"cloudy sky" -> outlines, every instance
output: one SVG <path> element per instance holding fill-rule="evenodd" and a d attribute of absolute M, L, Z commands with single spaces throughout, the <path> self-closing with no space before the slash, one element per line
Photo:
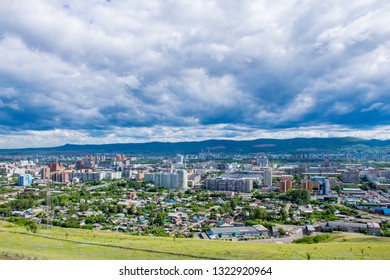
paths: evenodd
<path fill-rule="evenodd" d="M 386 0 L 323 1 L 227 0 L 110 0 L 33 0 L 0 0 L 0 148 L 56 146 L 68 143 L 100 143 L 201 140 L 213 138 L 234 139 L 351 136 L 382 139 L 390 139 L 390 2 Z"/>

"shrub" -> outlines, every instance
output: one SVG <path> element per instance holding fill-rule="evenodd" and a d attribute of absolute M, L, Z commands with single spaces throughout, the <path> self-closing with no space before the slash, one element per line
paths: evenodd
<path fill-rule="evenodd" d="M 294 240 L 293 243 L 300 244 L 313 244 L 322 242 L 330 238 L 330 235 L 328 234 L 323 234 L 319 235 L 313 236 L 308 236 L 298 239 Z"/>

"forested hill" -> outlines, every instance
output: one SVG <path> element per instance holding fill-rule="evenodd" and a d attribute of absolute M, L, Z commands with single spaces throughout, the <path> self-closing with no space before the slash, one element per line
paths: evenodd
<path fill-rule="evenodd" d="M 390 152 L 390 140 L 367 140 L 358 138 L 347 137 L 343 138 L 304 138 L 282 139 L 261 139 L 241 141 L 227 140 L 213 140 L 186 142 L 161 142 L 139 143 L 106 144 L 98 145 L 81 145 L 67 144 L 63 146 L 46 148 L 8 149 L 0 149 L 0 153 L 5 154 L 52 153 L 50 154 L 59 153 L 65 154 L 74 153 L 116 153 L 145 154 L 168 155 L 181 153 L 182 154 L 197 154 L 201 152 L 220 153 L 240 153 L 244 154 L 251 153 L 298 153 L 321 152 Z"/>

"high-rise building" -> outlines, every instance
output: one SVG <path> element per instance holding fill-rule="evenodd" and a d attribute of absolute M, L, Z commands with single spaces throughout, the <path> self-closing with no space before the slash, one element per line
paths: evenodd
<path fill-rule="evenodd" d="M 172 189 L 179 189 L 183 190 L 187 188 L 188 181 L 187 176 L 187 171 L 185 170 L 179 170 L 175 172 L 164 172 L 150 173 L 146 173 L 144 176 L 145 180 L 152 181 L 156 186 L 160 186 L 165 187 Z"/>
<path fill-rule="evenodd" d="M 104 175 L 106 179 L 114 179 L 116 180 L 121 178 L 122 176 L 122 172 L 118 171 L 109 171 L 105 172 L 105 175 Z"/>
<path fill-rule="evenodd" d="M 72 180 L 74 179 L 72 178 L 78 178 L 80 182 L 87 181 L 100 181 L 104 179 L 106 175 L 106 173 L 104 172 L 71 172 L 73 173 L 69 173 L 69 179 Z"/>
<path fill-rule="evenodd" d="M 51 163 L 49 164 L 50 172 L 57 172 L 61 170 L 61 166 L 57 163 Z"/>
<path fill-rule="evenodd" d="M 50 167 L 43 167 L 41 171 L 41 179 L 50 179 Z"/>
<path fill-rule="evenodd" d="M 313 182 L 310 180 L 306 180 L 301 182 L 301 187 L 302 189 L 306 189 L 310 192 L 314 191 L 313 190 Z"/>
<path fill-rule="evenodd" d="M 178 163 L 183 164 L 184 160 L 184 156 L 179 154 L 176 156 L 176 163 Z"/>
<path fill-rule="evenodd" d="M 219 178 L 210 178 L 206 180 L 206 189 L 217 191 L 228 191 L 237 192 L 250 193 L 253 188 L 253 180 L 251 179 L 246 179 L 226 178 L 226 179 L 218 177 Z"/>
<path fill-rule="evenodd" d="M 52 181 L 57 182 L 65 183 L 69 182 L 69 173 L 65 172 L 54 172 L 56 173 L 52 173 L 50 177 Z"/>
<path fill-rule="evenodd" d="M 312 177 L 311 179 L 319 184 L 319 188 L 321 196 L 322 195 L 328 195 L 330 191 L 330 183 L 328 178 L 322 177 Z"/>
<path fill-rule="evenodd" d="M 186 170 L 182 169 L 177 171 L 178 177 L 178 182 L 179 188 L 183 190 L 187 189 L 188 185 L 188 174 Z"/>
<path fill-rule="evenodd" d="M 145 173 L 141 172 L 138 172 L 135 176 L 136 180 L 139 181 L 143 180 L 144 178 Z"/>
<path fill-rule="evenodd" d="M 26 174 L 24 175 L 20 175 L 19 178 L 19 186 L 30 186 L 32 183 L 32 178 L 30 174 Z"/>
<path fill-rule="evenodd" d="M 268 167 L 269 165 L 268 158 L 266 156 L 263 156 L 259 157 L 256 159 L 257 163 L 258 166 L 263 167 Z"/>
<path fill-rule="evenodd" d="M 324 158 L 324 167 L 330 167 L 330 158 L 326 156 Z"/>
<path fill-rule="evenodd" d="M 263 185 L 266 187 L 271 187 L 272 185 L 272 169 L 268 168 L 270 169 L 265 170 L 263 174 Z"/>
<path fill-rule="evenodd" d="M 121 154 L 115 156 L 117 157 L 115 159 L 118 161 L 123 161 L 127 159 L 125 155 L 119 155 Z"/>
<path fill-rule="evenodd" d="M 351 171 L 343 172 L 342 175 L 342 182 L 345 183 L 359 183 L 360 179 L 360 172 L 356 170 L 357 171 Z"/>
<path fill-rule="evenodd" d="M 84 164 L 83 166 L 83 161 L 81 160 L 77 160 L 75 168 L 77 169 L 75 170 L 81 170 L 85 168 Z"/>
<path fill-rule="evenodd" d="M 292 181 L 290 180 L 283 180 L 279 182 L 280 189 L 280 193 L 285 193 L 289 190 L 292 189 Z"/>

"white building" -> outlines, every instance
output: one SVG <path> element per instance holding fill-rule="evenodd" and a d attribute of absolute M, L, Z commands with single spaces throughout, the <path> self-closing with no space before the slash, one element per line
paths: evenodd
<path fill-rule="evenodd" d="M 188 182 L 188 178 L 187 171 L 185 170 L 178 170 L 174 172 L 168 172 L 146 173 L 145 176 L 145 180 L 152 181 L 156 186 L 160 186 L 165 187 L 172 189 L 179 189 L 184 190 L 187 188 Z"/>
<path fill-rule="evenodd" d="M 176 156 L 176 163 L 178 163 L 183 164 L 184 160 L 184 156 L 179 154 Z"/>
<path fill-rule="evenodd" d="M 268 167 L 269 165 L 268 158 L 266 156 L 262 156 L 256 159 L 258 167 L 259 166 L 264 167 Z"/>
<path fill-rule="evenodd" d="M 263 185 L 267 187 L 271 187 L 272 185 L 272 169 L 268 169 L 264 171 L 263 180 Z"/>

